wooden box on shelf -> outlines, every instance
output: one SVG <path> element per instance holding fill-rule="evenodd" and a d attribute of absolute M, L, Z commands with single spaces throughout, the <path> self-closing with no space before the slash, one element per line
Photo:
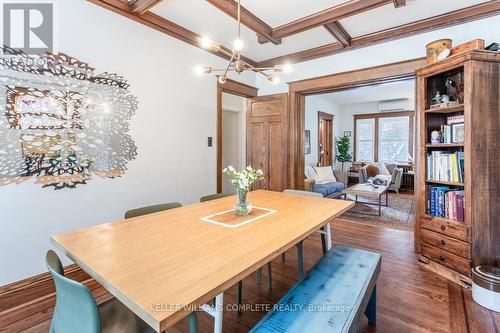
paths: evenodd
<path fill-rule="evenodd" d="M 478 50 L 474 50 L 425 67 L 417 71 L 418 98 L 420 123 L 420 168 L 417 221 L 415 238 L 420 262 L 428 268 L 466 287 L 470 286 L 471 267 L 481 265 L 493 265 L 500 266 L 500 159 L 498 155 L 500 151 L 500 130 L 499 126 L 500 112 L 500 53 Z M 451 141 L 448 134 L 446 142 L 431 143 L 431 132 L 442 131 L 452 121 L 463 118 L 463 141 Z M 434 97 L 438 91 L 442 94 L 449 94 L 454 103 L 450 106 L 437 108 L 432 106 Z"/>

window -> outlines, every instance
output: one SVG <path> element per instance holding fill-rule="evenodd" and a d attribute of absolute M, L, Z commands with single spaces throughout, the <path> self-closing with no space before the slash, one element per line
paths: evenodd
<path fill-rule="evenodd" d="M 408 155 L 413 156 L 413 124 L 414 112 L 408 111 L 384 113 L 354 115 L 355 138 L 355 162 L 378 162 L 407 161 Z"/>
<path fill-rule="evenodd" d="M 406 161 L 408 156 L 409 140 L 409 116 L 403 117 L 395 117 L 381 118 L 379 119 L 378 148 L 378 160 L 382 162 L 399 161 Z"/>
<path fill-rule="evenodd" d="M 375 119 L 360 119 L 356 121 L 356 161 L 361 162 L 370 162 L 374 161 L 374 150 L 375 128 Z"/>

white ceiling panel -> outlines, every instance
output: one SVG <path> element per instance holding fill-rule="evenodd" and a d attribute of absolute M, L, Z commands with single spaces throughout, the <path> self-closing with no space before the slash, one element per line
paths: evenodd
<path fill-rule="evenodd" d="M 348 0 L 241 0 L 241 5 L 260 18 L 269 25 L 273 27 L 276 27 L 304 17 L 321 11 L 347 1 Z"/>
<path fill-rule="evenodd" d="M 206 36 L 219 43 L 227 47 L 231 46 L 236 36 L 236 21 L 213 6 L 206 1 L 202 0 L 167 0 L 152 9 L 153 12 L 202 36 Z M 258 61 L 304 50 L 336 41 L 324 28 L 320 27 L 303 32 L 283 39 L 281 45 L 275 45 L 271 43 L 261 44 L 258 43 L 256 33 L 242 25 L 242 38 L 245 44 L 242 54 L 256 61 Z"/>
<path fill-rule="evenodd" d="M 390 28 L 438 15 L 446 13 L 488 1 L 481 0 L 408 0 L 405 7 L 396 8 L 391 4 L 376 8 L 372 10 L 355 15 L 342 20 L 341 23 L 351 36 L 355 37 Z"/>

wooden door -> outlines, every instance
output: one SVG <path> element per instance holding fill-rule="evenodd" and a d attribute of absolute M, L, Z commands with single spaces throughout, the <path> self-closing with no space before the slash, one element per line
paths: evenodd
<path fill-rule="evenodd" d="M 321 166 L 331 166 L 333 158 L 332 159 L 333 149 L 333 116 L 322 112 L 318 112 L 318 160 Z"/>
<path fill-rule="evenodd" d="M 287 104 L 288 98 L 288 94 L 276 94 L 271 95 L 247 99 L 247 164 L 253 167 L 262 169 L 264 173 L 264 179 L 254 186 L 255 189 L 265 189 L 277 191 L 282 191 L 286 188 L 287 178 L 287 156 L 288 108 Z"/>

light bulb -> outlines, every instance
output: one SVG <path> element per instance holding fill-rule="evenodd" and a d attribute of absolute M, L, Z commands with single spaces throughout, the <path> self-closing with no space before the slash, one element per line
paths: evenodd
<path fill-rule="evenodd" d="M 289 64 L 285 64 L 281 65 L 275 65 L 273 69 L 276 72 L 290 73 L 292 70 L 292 66 Z"/>
<path fill-rule="evenodd" d="M 283 67 L 283 72 L 286 73 L 290 73 L 293 69 L 291 65 L 289 64 L 284 64 Z"/>
<path fill-rule="evenodd" d="M 233 47 L 235 51 L 241 51 L 244 47 L 244 42 L 240 39 L 239 38 L 235 40 L 233 44 Z"/>
<path fill-rule="evenodd" d="M 201 39 L 201 46 L 206 49 L 210 48 L 212 46 L 213 42 L 211 39 L 206 36 L 203 36 Z"/>
<path fill-rule="evenodd" d="M 279 84 L 280 82 L 280 78 L 277 76 L 269 75 L 267 78 L 268 80 L 274 84 Z"/>

